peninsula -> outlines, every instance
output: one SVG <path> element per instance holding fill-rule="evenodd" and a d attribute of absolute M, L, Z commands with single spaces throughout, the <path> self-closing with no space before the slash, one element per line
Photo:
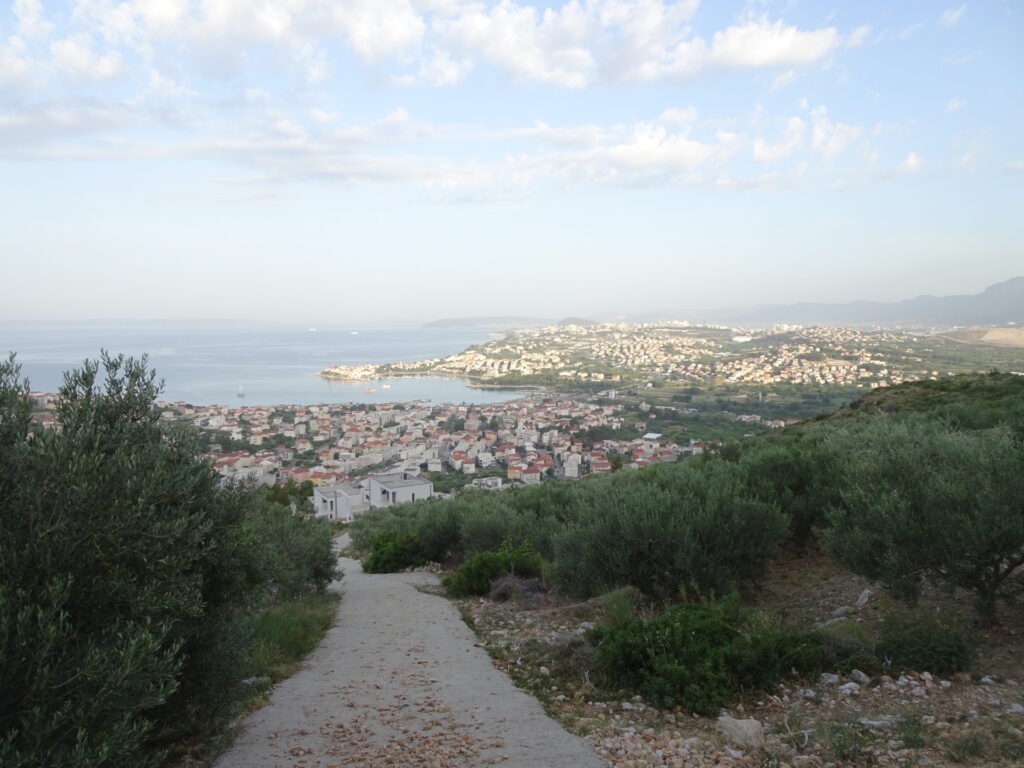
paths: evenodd
<path fill-rule="evenodd" d="M 509 331 L 505 336 L 442 358 L 374 365 L 334 366 L 319 373 L 325 378 L 364 381 L 404 376 L 454 376 L 487 386 L 540 386 L 566 391 L 594 391 L 611 387 L 704 387 L 728 385 L 873 388 L 979 370 L 1024 370 L 1024 351 L 1019 347 L 970 342 L 987 337 L 986 333 L 946 335 L 942 329 L 923 331 L 785 325 L 756 329 L 742 329 L 719 325 L 691 325 L 683 320 L 653 323 L 629 324 L 620 323 L 553 325 Z"/>

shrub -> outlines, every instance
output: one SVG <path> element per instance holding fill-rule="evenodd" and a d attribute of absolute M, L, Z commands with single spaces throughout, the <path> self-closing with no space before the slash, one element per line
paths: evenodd
<path fill-rule="evenodd" d="M 489 592 L 494 581 L 503 576 L 510 575 L 527 578 L 534 578 L 540 576 L 543 563 L 542 559 L 533 549 L 529 542 L 524 542 L 514 549 L 507 538 L 498 551 L 478 553 L 461 565 L 446 579 L 446 586 L 450 594 L 456 596 L 483 595 Z"/>
<path fill-rule="evenodd" d="M 972 592 L 979 617 L 988 624 L 996 620 L 998 600 L 1009 600 L 1024 590 L 1024 474 L 1019 470 L 1024 460 L 1024 448 L 1006 429 L 962 433 L 915 416 L 896 421 L 875 419 L 848 435 L 836 435 L 847 447 L 847 477 L 841 492 L 842 503 L 830 511 L 832 526 L 826 537 L 826 549 L 858 574 L 881 580 L 898 596 L 913 604 L 926 577 Z"/>
<path fill-rule="evenodd" d="M 824 522 L 824 511 L 838 502 L 839 486 L 837 482 L 839 459 L 835 451 L 827 447 L 819 432 L 806 429 L 801 432 L 780 435 L 750 442 L 749 446 L 742 446 L 739 464 L 747 474 L 749 484 L 756 498 L 777 505 L 789 517 L 790 535 L 796 544 L 802 546 L 811 541 L 814 528 Z"/>
<path fill-rule="evenodd" d="M 925 671 L 945 675 L 967 670 L 973 658 L 973 647 L 965 633 L 920 610 L 891 616 L 886 620 L 876 651 L 879 658 L 895 671 Z"/>
<path fill-rule="evenodd" d="M 605 626 L 594 631 L 596 669 L 613 685 L 639 691 L 660 707 L 680 706 L 700 714 L 713 714 L 745 690 L 769 689 L 794 668 L 805 674 L 820 670 L 824 658 L 818 640 L 814 635 L 792 631 L 740 606 L 738 598 L 733 596 L 724 600 L 677 605 L 651 620 L 632 620 L 620 626 Z"/>
<path fill-rule="evenodd" d="M 328 537 L 318 526 L 284 512 L 250 491 L 221 487 L 193 430 L 161 423 L 153 405 L 160 388 L 144 361 L 105 356 L 65 375 L 56 416 L 61 429 L 31 432 L 26 392 L 13 359 L 0 363 L 0 607 L 0 764 L 7 766 L 64 765 L 145 766 L 160 761 L 160 746 L 187 739 L 217 723 L 236 699 L 252 641 L 250 615 L 263 601 L 269 584 L 298 592 L 334 573 Z"/>
<path fill-rule="evenodd" d="M 721 460 L 703 464 L 657 466 L 600 486 L 601 492 L 576 500 L 575 520 L 554 537 L 553 578 L 557 584 L 576 596 L 589 597 L 630 584 L 655 599 L 671 599 L 683 584 L 699 595 L 726 594 L 745 582 L 753 582 L 760 578 L 786 529 L 786 519 L 775 506 L 749 498 L 740 469 Z"/>
<path fill-rule="evenodd" d="M 288 598 L 299 595 L 310 590 L 323 591 L 329 583 L 337 577 L 337 558 L 333 548 L 333 528 L 330 522 L 322 518 L 306 517 L 294 514 L 290 508 L 279 503 L 264 501 L 254 495 L 247 514 L 247 522 L 251 535 L 267 550 L 263 560 L 266 579 L 277 595 Z"/>
<path fill-rule="evenodd" d="M 622 587 L 603 594 L 597 600 L 604 611 L 607 623 L 612 627 L 623 626 L 635 617 L 642 600 L 642 595 L 635 587 Z"/>
<path fill-rule="evenodd" d="M 376 536 L 371 543 L 371 553 L 363 562 L 364 571 L 368 573 L 389 573 L 423 565 L 427 562 L 425 554 L 416 537 L 412 534 L 406 534 L 384 531 Z"/>

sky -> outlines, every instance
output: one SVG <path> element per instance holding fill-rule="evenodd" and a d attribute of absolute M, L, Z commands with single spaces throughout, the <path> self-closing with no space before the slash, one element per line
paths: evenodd
<path fill-rule="evenodd" d="M 924 294 L 972 293 L 1024 272 L 1024 5 L 1020 0 L 871 2 L 680 0 L 498 0 L 13 0 L 0 13 L 0 320 L 173 319 L 221 318 L 308 323 L 393 322 L 480 315 L 564 316 L 807 301 L 898 300 Z"/>

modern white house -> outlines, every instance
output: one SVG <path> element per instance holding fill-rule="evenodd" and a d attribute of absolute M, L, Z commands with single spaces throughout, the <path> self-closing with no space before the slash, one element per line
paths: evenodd
<path fill-rule="evenodd" d="M 367 510 L 369 506 L 364 489 L 350 483 L 341 484 L 317 486 L 311 499 L 315 512 L 315 516 L 345 522 L 351 521 L 355 515 Z"/>
<path fill-rule="evenodd" d="M 388 507 L 395 504 L 421 500 L 430 498 L 433 494 L 433 486 L 431 481 L 405 473 L 394 473 L 369 477 L 369 507 L 374 508 Z"/>

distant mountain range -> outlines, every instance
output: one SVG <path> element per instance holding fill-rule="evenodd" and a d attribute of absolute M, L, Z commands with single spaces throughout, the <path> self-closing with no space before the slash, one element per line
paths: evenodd
<path fill-rule="evenodd" d="M 988 288 L 979 294 L 937 297 L 928 295 L 892 303 L 861 301 L 840 304 L 802 303 L 791 305 L 762 305 L 709 312 L 676 313 L 679 319 L 688 319 L 694 322 L 712 322 L 749 327 L 760 327 L 777 324 L 864 326 L 869 325 L 900 326 L 964 326 L 1024 323 L 1024 277 L 1016 277 Z"/>
<path fill-rule="evenodd" d="M 603 313 L 596 316 L 601 322 L 650 322 L 664 320 L 686 320 L 692 323 L 704 323 L 756 328 L 779 324 L 852 326 L 927 327 L 1024 325 L 1024 275 L 990 286 L 980 294 L 937 297 L 928 295 L 892 303 L 861 301 L 837 304 L 819 303 L 801 303 L 790 305 L 759 305 L 716 310 L 675 310 L 638 314 L 623 314 Z M 524 317 L 445 318 L 428 323 L 423 327 L 442 328 L 471 327 L 505 329 L 538 327 L 547 325 L 594 324 L 593 320 L 571 317 L 558 321 L 548 319 Z"/>

